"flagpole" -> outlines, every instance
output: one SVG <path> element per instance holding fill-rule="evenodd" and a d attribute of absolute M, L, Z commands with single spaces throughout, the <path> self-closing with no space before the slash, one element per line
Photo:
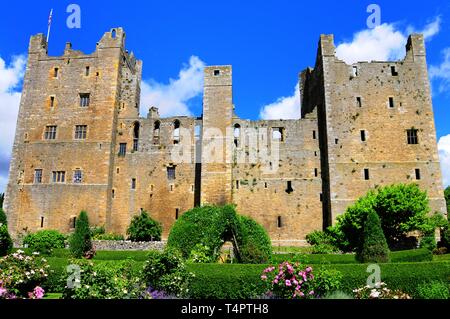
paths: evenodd
<path fill-rule="evenodd" d="M 49 41 L 49 39 L 51 28 L 52 17 L 53 9 L 51 9 L 48 22 L 48 26 L 47 39 L 47 44 Z"/>

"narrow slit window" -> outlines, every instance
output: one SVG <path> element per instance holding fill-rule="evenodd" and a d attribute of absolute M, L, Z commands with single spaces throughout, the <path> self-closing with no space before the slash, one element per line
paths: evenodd
<path fill-rule="evenodd" d="M 370 178 L 369 169 L 364 169 L 364 178 L 365 180 L 369 180 Z"/>
<path fill-rule="evenodd" d="M 339 139 L 335 139 L 335 144 L 338 145 L 339 143 Z"/>
<path fill-rule="evenodd" d="M 240 184 L 239 180 L 236 180 L 236 189 L 239 189 L 240 185 Z"/>
<path fill-rule="evenodd" d="M 176 208 L 175 211 L 175 219 L 178 220 L 179 218 L 179 208 Z"/>
<path fill-rule="evenodd" d="M 277 226 L 278 228 L 282 228 L 283 224 L 282 226 L 282 217 L 280 216 L 278 216 L 277 221 Z"/>
<path fill-rule="evenodd" d="M 76 222 L 77 218 L 75 217 L 73 217 L 72 220 L 72 229 L 75 229 L 76 227 Z"/>
<path fill-rule="evenodd" d="M 398 72 L 397 71 L 396 66 L 391 66 L 391 75 L 394 76 L 398 76 Z"/>
<path fill-rule="evenodd" d="M 359 107 L 362 107 L 362 101 L 361 97 L 357 97 L 356 99 L 358 108 Z"/>
<path fill-rule="evenodd" d="M 316 139 L 317 137 L 315 129 L 313 132 L 313 139 Z"/>
<path fill-rule="evenodd" d="M 395 106 L 395 102 L 393 97 L 389 97 L 389 106 L 390 108 L 394 108 Z"/>
<path fill-rule="evenodd" d="M 179 144 L 180 140 L 180 128 L 181 124 L 179 120 L 175 120 L 174 123 L 173 140 L 173 144 Z"/>
<path fill-rule="evenodd" d="M 115 197 L 115 191 L 116 190 L 112 189 L 111 196 L 114 200 Z"/>
<path fill-rule="evenodd" d="M 89 76 L 90 74 L 90 67 L 88 66 L 86 66 L 85 71 L 85 76 Z"/>
<path fill-rule="evenodd" d="M 292 181 L 287 181 L 287 186 L 286 193 L 291 194 L 294 190 L 292 186 Z"/>
<path fill-rule="evenodd" d="M 264 188 L 267 189 L 268 188 L 268 184 L 266 181 L 264 184 Z"/>
<path fill-rule="evenodd" d="M 131 185 L 131 189 L 134 190 L 136 189 L 136 178 L 132 178 Z"/>
<path fill-rule="evenodd" d="M 361 130 L 360 132 L 361 136 L 361 141 L 364 142 L 366 141 L 366 134 L 365 130 Z"/>
<path fill-rule="evenodd" d="M 316 168 L 315 167 L 314 172 L 315 177 L 318 177 L 318 169 Z"/>
<path fill-rule="evenodd" d="M 41 217 L 40 226 L 42 228 L 44 228 L 44 217 Z"/>
<path fill-rule="evenodd" d="M 52 96 L 50 98 L 50 107 L 53 108 L 55 104 L 55 98 L 56 97 Z"/>
<path fill-rule="evenodd" d="M 59 68 L 54 68 L 53 76 L 54 78 L 58 78 L 59 72 Z"/>
<path fill-rule="evenodd" d="M 420 169 L 415 169 L 416 180 L 421 180 L 421 173 Z"/>

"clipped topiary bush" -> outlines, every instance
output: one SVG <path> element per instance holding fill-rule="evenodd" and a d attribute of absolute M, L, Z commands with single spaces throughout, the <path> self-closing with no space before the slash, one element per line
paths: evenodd
<path fill-rule="evenodd" d="M 43 230 L 35 233 L 29 234 L 23 239 L 23 244 L 28 246 L 32 250 L 40 253 L 46 255 L 50 255 L 53 249 L 61 248 L 65 248 L 65 241 L 66 239 L 64 235 L 55 230 Z"/>
<path fill-rule="evenodd" d="M 2 224 L 1 226 L 0 224 L 0 256 L 5 256 L 9 254 L 12 250 L 13 247 L 13 243 L 8 231 L 7 225 L 6 224 Z"/>
<path fill-rule="evenodd" d="M 389 262 L 389 249 L 382 229 L 380 220 L 376 212 L 370 211 L 368 214 L 367 219 L 364 225 L 363 237 L 363 241 L 362 246 L 358 251 L 356 259 L 364 263 L 374 262 L 376 263 Z"/>
<path fill-rule="evenodd" d="M 167 243 L 168 247 L 179 250 L 185 259 L 190 257 L 193 250 L 197 253 L 201 246 L 202 261 L 214 262 L 218 259 L 222 245 L 227 241 L 233 242 L 235 254 L 239 262 L 248 263 L 261 263 L 269 261 L 272 254 L 272 249 L 270 240 L 265 229 L 250 218 L 237 215 L 234 206 L 230 205 L 222 207 L 211 206 L 197 207 L 187 212 L 176 222 L 171 231 Z"/>
<path fill-rule="evenodd" d="M 161 224 L 150 217 L 146 211 L 142 211 L 141 214 L 134 216 L 127 231 L 128 239 L 135 242 L 156 241 L 161 240 L 162 228 Z"/>
<path fill-rule="evenodd" d="M 74 234 L 70 238 L 69 242 L 71 254 L 76 258 L 80 258 L 84 256 L 90 251 L 92 251 L 91 230 L 90 232 L 88 216 L 86 212 L 82 211 L 76 221 L 76 225 Z"/>
<path fill-rule="evenodd" d="M 432 281 L 430 282 L 425 282 L 418 285 L 417 290 L 417 294 L 419 299 L 449 299 L 450 297 L 450 293 L 449 284 L 442 281 Z"/>

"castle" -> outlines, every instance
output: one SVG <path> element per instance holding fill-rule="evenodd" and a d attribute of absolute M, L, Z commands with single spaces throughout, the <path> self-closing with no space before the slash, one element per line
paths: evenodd
<path fill-rule="evenodd" d="M 333 35 L 321 35 L 315 67 L 300 72 L 301 119 L 248 121 L 238 118 L 233 109 L 232 66 L 208 66 L 204 71 L 203 115 L 199 118 L 180 116 L 160 119 L 157 107 L 151 107 L 146 118 L 139 117 L 142 62 L 125 49 L 125 32 L 119 27 L 104 34 L 93 53 L 88 55 L 76 50 L 67 42 L 63 56 L 48 56 L 46 39 L 41 33 L 31 37 L 5 202 L 11 232 L 16 235 L 25 230 L 56 229 L 66 233 L 74 229 L 77 214 L 86 209 L 92 224 L 104 225 L 107 231 L 124 234 L 132 217 L 144 209 L 162 223 L 166 239 L 174 222 L 186 211 L 197 205 L 235 203 L 239 213 L 250 216 L 266 228 L 275 244 L 286 245 L 301 245 L 309 232 L 328 226 L 351 204 L 370 189 L 395 183 L 417 183 L 428 193 L 432 210 L 446 215 L 423 36 L 415 33 L 409 37 L 404 60 L 393 62 L 361 62 L 350 65 L 336 58 Z"/>

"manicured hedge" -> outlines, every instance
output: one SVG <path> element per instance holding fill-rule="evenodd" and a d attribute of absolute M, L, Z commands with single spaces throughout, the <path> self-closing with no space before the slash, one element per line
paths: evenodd
<path fill-rule="evenodd" d="M 97 251 L 94 260 L 122 260 L 131 259 L 135 261 L 145 261 L 148 259 L 148 255 L 150 251 Z"/>
<path fill-rule="evenodd" d="M 354 254 L 278 254 L 272 256 L 272 262 L 278 262 L 288 261 L 315 264 L 351 264 L 358 263 Z M 415 249 L 413 250 L 390 252 L 390 259 L 392 263 L 409 262 L 418 262 L 433 261 L 433 254 L 427 249 Z"/>
<path fill-rule="evenodd" d="M 264 291 L 260 277 L 263 269 L 268 265 L 246 265 L 214 264 L 189 264 L 188 269 L 196 275 L 190 286 L 191 297 L 198 299 L 206 298 L 215 299 L 247 299 L 262 295 Z M 450 263 L 446 262 L 430 262 L 426 263 L 399 263 L 381 264 L 381 280 L 386 283 L 390 289 L 400 289 L 414 296 L 417 295 L 416 290 L 418 284 L 435 280 L 447 282 L 450 278 Z M 369 275 L 366 271 L 368 265 L 362 264 L 343 264 L 339 265 L 312 265 L 313 269 L 334 269 L 339 271 L 343 274 L 342 290 L 350 294 L 354 289 L 364 286 Z"/>

